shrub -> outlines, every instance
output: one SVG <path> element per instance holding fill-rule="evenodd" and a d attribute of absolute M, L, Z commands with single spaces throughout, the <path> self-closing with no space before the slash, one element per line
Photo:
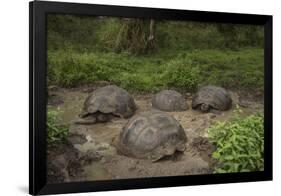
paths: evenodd
<path fill-rule="evenodd" d="M 218 160 L 218 165 L 215 169 L 215 173 L 245 172 L 256 171 L 262 171 L 264 168 L 264 137 L 263 116 L 256 114 L 258 115 L 252 115 L 245 118 L 240 118 L 236 117 L 232 122 L 220 122 L 208 129 L 210 139 L 214 143 L 217 148 L 212 157 Z"/>
<path fill-rule="evenodd" d="M 191 61 L 189 59 L 183 58 L 178 58 L 168 62 L 166 66 L 166 71 L 163 75 L 163 78 L 166 82 L 168 86 L 171 86 L 189 91 L 194 91 L 197 89 L 199 78 L 199 69 L 197 66 L 193 65 Z"/>
<path fill-rule="evenodd" d="M 48 144 L 52 144 L 55 142 L 59 142 L 63 140 L 65 138 L 68 133 L 68 127 L 65 126 L 58 123 L 58 118 L 59 114 L 58 111 L 52 110 L 48 110 L 47 115 L 47 142 Z"/>

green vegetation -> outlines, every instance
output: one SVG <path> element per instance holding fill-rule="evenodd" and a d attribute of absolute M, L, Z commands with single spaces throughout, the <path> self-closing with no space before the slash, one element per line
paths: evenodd
<path fill-rule="evenodd" d="M 163 76 L 163 83 L 165 82 L 168 84 L 164 86 L 167 86 L 176 87 L 189 91 L 193 91 L 197 89 L 197 87 L 199 80 L 200 76 L 199 74 L 199 70 L 198 66 L 193 63 L 190 58 L 186 58 L 184 57 L 182 58 L 178 57 L 178 58 L 168 61 L 168 62 L 165 66 L 165 70 Z"/>
<path fill-rule="evenodd" d="M 150 35 L 150 20 L 123 19 L 106 17 L 93 17 L 62 15 L 48 15 L 48 84 L 66 87 L 72 87 L 103 80 L 119 85 L 131 91 L 155 91 L 166 88 L 175 88 L 185 91 L 195 91 L 199 85 L 214 84 L 229 88 L 263 90 L 263 28 L 259 26 L 191 22 L 175 21 L 155 21 L 153 47 L 147 47 Z"/>
<path fill-rule="evenodd" d="M 47 140 L 48 144 L 52 144 L 55 142 L 59 142 L 63 140 L 67 135 L 68 133 L 68 129 L 66 126 L 62 125 L 59 124 L 58 119 L 59 115 L 58 111 L 54 110 L 52 110 L 48 109 L 47 118 Z"/>
<path fill-rule="evenodd" d="M 264 137 L 263 116 L 259 115 L 252 115 L 245 118 L 240 118 L 236 117 L 235 121 L 229 122 L 220 122 L 213 126 L 208 130 L 211 141 L 216 145 L 217 149 L 213 154 L 213 158 L 217 159 L 219 164 L 215 170 L 216 173 L 244 172 L 257 171 L 263 171 L 264 167 Z"/>
<path fill-rule="evenodd" d="M 104 17 L 61 15 L 50 14 L 48 17 L 48 49 L 52 50 L 63 49 L 72 49 L 80 52 L 91 51 L 112 52 L 118 50 L 138 54 L 133 48 L 140 49 L 140 53 L 143 53 L 145 43 L 144 39 L 148 38 L 150 20 L 128 19 L 108 17 Z M 254 47 L 263 48 L 263 26 L 251 25 L 226 24 L 212 23 L 205 23 L 186 21 L 164 21 L 155 20 L 155 40 L 159 50 L 157 53 L 162 53 L 161 49 L 176 50 L 205 49 L 237 49 L 247 47 Z"/>
<path fill-rule="evenodd" d="M 74 51 L 48 51 L 48 80 L 49 84 L 67 87 L 72 87 L 83 84 L 103 80 L 117 84 L 129 90 L 144 91 L 153 91 L 169 87 L 179 88 L 186 91 L 195 91 L 198 85 L 213 84 L 229 88 L 238 88 L 263 90 L 263 49 L 257 49 L 249 48 L 244 50 L 234 51 L 229 50 L 225 51 L 211 49 L 187 51 L 171 52 L 150 56 L 132 56 L 126 53 L 118 54 L 111 52 L 106 53 L 98 52 L 88 52 L 82 53 Z"/>

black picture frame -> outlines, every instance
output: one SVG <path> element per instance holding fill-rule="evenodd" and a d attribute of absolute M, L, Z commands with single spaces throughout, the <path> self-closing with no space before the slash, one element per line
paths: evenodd
<path fill-rule="evenodd" d="M 272 86 L 272 16 L 268 15 L 260 15 L 213 12 L 164 9 L 100 5 L 73 3 L 34 1 L 29 3 L 30 43 L 30 57 L 30 72 L 29 123 L 30 127 L 29 138 L 29 147 L 30 151 L 29 166 L 29 193 L 34 195 L 41 194 L 47 194 L 70 193 L 98 191 L 149 188 L 212 184 L 223 183 L 246 182 L 272 180 Z M 265 34 L 264 53 L 264 119 L 264 129 L 265 133 L 264 138 L 264 171 L 256 172 L 236 173 L 201 175 L 145 178 L 139 179 L 125 179 L 105 181 L 85 182 L 76 182 L 53 184 L 46 184 L 46 151 L 47 147 L 46 140 L 46 73 L 47 69 L 46 60 L 46 55 L 47 51 L 46 44 L 46 13 L 72 14 L 83 15 L 95 15 L 125 17 L 137 17 L 161 19 L 176 20 L 186 20 L 206 22 L 216 22 L 263 25 Z"/>

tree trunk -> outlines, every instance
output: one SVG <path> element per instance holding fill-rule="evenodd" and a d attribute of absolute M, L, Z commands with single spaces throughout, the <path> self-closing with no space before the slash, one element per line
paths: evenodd
<path fill-rule="evenodd" d="M 141 19 L 131 19 L 125 18 L 127 19 L 122 19 L 122 24 L 116 40 L 115 49 L 116 52 L 120 52 L 123 50 L 128 51 L 133 54 L 143 54 L 154 49 L 155 47 L 155 21 L 151 19 L 152 20 L 148 21 Z M 149 25 L 148 27 L 148 23 L 149 21 Z"/>
<path fill-rule="evenodd" d="M 147 40 L 147 50 L 151 50 L 155 49 L 156 45 L 155 40 L 155 20 L 151 19 L 150 21 L 149 30 L 149 36 Z"/>

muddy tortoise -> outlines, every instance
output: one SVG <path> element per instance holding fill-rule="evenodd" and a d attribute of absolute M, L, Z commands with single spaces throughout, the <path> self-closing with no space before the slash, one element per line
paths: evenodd
<path fill-rule="evenodd" d="M 113 85 L 108 85 L 108 86 L 97 88 L 93 93 L 89 95 L 85 101 L 82 113 L 78 116 L 81 118 L 75 122 L 78 124 L 91 124 L 99 122 L 106 122 L 110 120 L 114 116 L 123 118 L 127 118 L 131 117 L 134 113 L 136 109 L 136 105 L 134 100 L 132 96 L 125 90 L 117 86 Z"/>
<path fill-rule="evenodd" d="M 188 109 L 188 106 L 184 97 L 178 92 L 174 90 L 163 90 L 153 96 L 152 101 L 152 107 L 164 111 L 172 112 L 170 111 L 183 111 Z"/>
<path fill-rule="evenodd" d="M 199 90 L 195 95 L 192 100 L 192 108 L 195 109 L 199 109 L 204 112 L 213 112 L 215 113 L 221 111 L 225 111 L 231 108 L 232 102 L 231 96 L 230 95 L 224 88 L 210 85 L 209 86 L 205 86 L 199 89 Z"/>
<path fill-rule="evenodd" d="M 134 116 L 127 123 L 123 128 L 116 140 L 115 145 L 117 147 L 118 151 L 125 155 L 132 157 L 143 159 L 149 159 L 155 162 L 165 156 L 173 155 L 177 151 L 183 152 L 185 149 L 185 144 L 187 141 L 187 137 L 183 128 L 172 116 L 164 112 L 153 110 L 152 111 L 144 112 Z"/>

